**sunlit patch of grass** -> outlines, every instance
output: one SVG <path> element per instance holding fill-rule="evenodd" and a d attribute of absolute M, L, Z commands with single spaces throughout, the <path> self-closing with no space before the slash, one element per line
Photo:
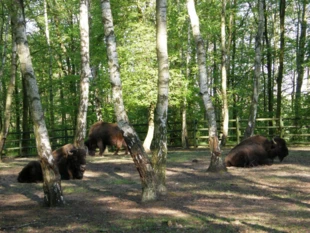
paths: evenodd
<path fill-rule="evenodd" d="M 168 157 L 167 155 L 168 162 L 185 162 L 192 161 L 194 157 L 195 158 L 198 159 L 202 159 L 210 155 L 209 151 L 190 151 L 186 152 L 182 151 L 171 151 L 173 152 L 168 152 Z"/>
<path fill-rule="evenodd" d="M 86 193 L 89 191 L 85 188 L 80 186 L 67 186 L 63 187 L 63 193 L 66 194 L 71 194 L 75 193 L 73 194 L 82 193 Z"/>
<path fill-rule="evenodd" d="M 135 181 L 126 179 L 113 179 L 112 181 L 111 179 L 109 183 L 112 184 L 118 185 L 127 184 L 139 184 Z"/>

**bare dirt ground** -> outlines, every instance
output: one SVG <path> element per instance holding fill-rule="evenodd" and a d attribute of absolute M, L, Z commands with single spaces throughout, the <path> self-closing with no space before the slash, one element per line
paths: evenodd
<path fill-rule="evenodd" d="M 8 159 L 0 164 L 0 232 L 153 232 L 256 232 L 295 233 L 310 232 L 310 148 L 289 148 L 290 154 L 281 164 L 276 161 L 274 165 L 251 168 L 229 168 L 227 173 L 215 174 L 206 172 L 210 162 L 209 150 L 169 151 L 167 169 L 167 179 L 168 195 L 159 197 L 158 201 L 147 203 L 141 203 L 141 187 L 138 173 L 135 168 L 130 156 L 114 156 L 110 154 L 103 157 L 88 157 L 87 169 L 83 180 L 61 181 L 66 203 L 65 207 L 49 208 L 42 206 L 43 195 L 42 184 L 21 184 L 16 181 L 17 175 L 24 165 L 35 158 L 28 158 Z M 228 152 L 224 150 L 223 157 Z"/>

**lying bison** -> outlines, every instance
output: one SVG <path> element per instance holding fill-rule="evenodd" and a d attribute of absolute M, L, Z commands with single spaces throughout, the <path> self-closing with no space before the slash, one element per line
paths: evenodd
<path fill-rule="evenodd" d="M 279 137 L 276 137 L 270 140 L 262 136 L 258 135 L 246 139 L 233 148 L 228 154 L 225 159 L 225 164 L 228 168 L 229 166 L 242 167 L 251 167 L 261 165 L 271 165 L 277 156 L 281 162 L 288 154 L 288 149 L 285 140 Z"/>
<path fill-rule="evenodd" d="M 56 161 L 61 177 L 61 179 L 65 180 L 74 179 L 82 179 L 85 171 L 86 165 L 86 151 L 83 149 L 75 149 L 71 151 L 67 155 L 63 156 L 63 154 L 57 154 L 61 156 L 58 156 Z M 17 180 L 21 183 L 26 183 L 43 182 L 43 175 L 41 165 L 39 161 L 31 161 L 25 166 L 19 174 Z M 53 155 L 55 155 L 55 151 L 53 151 Z"/>
<path fill-rule="evenodd" d="M 99 148 L 99 155 L 102 155 L 105 150 L 107 145 L 114 146 L 116 146 L 116 150 L 114 154 L 117 155 L 119 151 L 122 146 L 126 149 L 125 153 L 127 156 L 128 152 L 128 149 L 123 136 L 123 131 L 114 123 L 98 122 L 94 124 L 90 127 L 88 138 L 85 142 L 85 144 L 88 149 L 88 151 L 89 155 L 94 156 L 96 151 L 96 148 Z"/>

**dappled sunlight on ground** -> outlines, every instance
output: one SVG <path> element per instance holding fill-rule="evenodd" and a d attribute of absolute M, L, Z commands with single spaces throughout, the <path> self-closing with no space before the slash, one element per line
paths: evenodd
<path fill-rule="evenodd" d="M 66 203 L 65 207 L 47 208 L 42 206 L 43 193 L 42 183 L 34 184 L 21 184 L 16 181 L 17 175 L 25 164 L 37 158 L 24 159 L 20 158 L 8 160 L 0 165 L 0 232 L 175 232 L 241 232 L 307 233 L 310 222 L 310 151 L 293 149 L 283 163 L 276 161 L 274 165 L 251 168 L 228 168 L 228 172 L 220 174 L 205 172 L 209 164 L 209 151 L 179 150 L 169 152 L 167 167 L 167 181 L 168 193 L 164 196 L 159 195 L 158 200 L 153 202 L 141 203 L 141 183 L 139 175 L 130 156 L 119 156 L 110 154 L 100 157 L 87 157 L 87 165 L 83 180 L 74 180 L 62 181 L 62 186 Z"/>

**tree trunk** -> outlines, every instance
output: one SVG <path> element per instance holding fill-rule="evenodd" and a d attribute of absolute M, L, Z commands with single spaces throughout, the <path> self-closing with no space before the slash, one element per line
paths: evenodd
<path fill-rule="evenodd" d="M 153 139 L 154 133 L 154 113 L 155 107 L 154 103 L 151 103 L 149 109 L 148 127 L 148 130 L 147 135 L 143 143 L 143 146 L 146 152 L 149 153 L 151 152 L 151 144 Z"/>
<path fill-rule="evenodd" d="M 11 111 L 13 95 L 15 87 L 16 73 L 17 64 L 16 63 L 16 47 L 14 35 L 13 33 L 12 38 L 12 46 L 11 65 L 11 78 L 7 91 L 5 107 L 4 116 L 4 121 L 3 126 L 0 133 L 0 163 L 2 160 L 2 153 L 9 130 L 11 115 Z"/>
<path fill-rule="evenodd" d="M 257 33 L 255 43 L 255 69 L 253 87 L 253 94 L 251 108 L 250 114 L 246 130 L 245 131 L 244 138 L 248 138 L 254 134 L 255 125 L 257 114 L 258 103 L 259 97 L 259 87 L 261 72 L 261 52 L 262 48 L 261 48 L 263 32 L 264 30 L 264 15 L 263 4 L 263 0 L 259 0 L 258 3 L 258 11 L 259 17 Z"/>
<path fill-rule="evenodd" d="M 167 38 L 167 0 L 156 0 L 156 34 L 157 38 L 156 45 L 157 49 L 158 71 L 158 91 L 157 102 L 155 112 L 155 118 L 154 143 L 154 148 L 152 157 L 152 161 L 153 167 L 157 176 L 157 180 L 158 184 L 157 189 L 161 194 L 167 194 L 166 179 L 166 172 L 167 150 L 167 128 L 168 106 L 169 80 L 169 66 L 168 61 Z"/>
<path fill-rule="evenodd" d="M 5 99 L 5 90 L 3 86 L 4 84 L 4 75 L 3 75 L 5 67 L 6 60 L 7 54 L 7 47 L 8 35 L 9 35 L 8 31 L 9 27 L 10 17 L 7 17 L 7 22 L 4 21 L 5 16 L 3 16 L 3 25 L 5 24 L 3 31 L 1 26 L 1 39 L 0 44 L 2 43 L 1 59 L 0 70 L 0 78 L 1 76 L 0 84 L 0 129 L 1 131 L 3 126 L 4 127 L 2 124 L 5 119 L 4 120 L 2 119 L 6 117 L 2 115 L 4 113 Z M 1 160 L 1 152 L 0 154 L 0 162 Z"/>
<path fill-rule="evenodd" d="M 79 111 L 78 113 L 76 129 L 74 143 L 78 148 L 84 148 L 84 142 L 86 134 L 87 120 L 88 99 L 89 91 L 89 79 L 91 76 L 89 52 L 89 33 L 88 14 L 88 10 L 89 4 L 88 0 L 80 0 L 80 26 L 81 48 L 81 67 L 80 90 L 80 98 Z"/>
<path fill-rule="evenodd" d="M 208 171 L 212 171 L 217 172 L 222 171 L 226 171 L 226 168 L 222 160 L 217 131 L 217 127 L 214 109 L 211 99 L 208 92 L 207 80 L 206 57 L 206 53 L 203 40 L 200 33 L 199 24 L 199 19 L 196 12 L 195 7 L 194 0 L 187 0 L 187 4 L 188 12 L 190 17 L 193 34 L 196 43 L 199 73 L 199 78 L 200 94 L 202 97 L 205 109 L 207 114 L 209 127 L 209 143 L 211 154 L 211 162 Z"/>
<path fill-rule="evenodd" d="M 29 102 L 27 98 L 26 84 L 26 80 L 23 78 L 22 77 L 23 97 L 23 106 L 22 111 L 23 109 L 22 124 L 22 139 L 20 155 L 23 157 L 23 156 L 27 156 L 30 143 L 30 122 L 29 106 Z"/>
<path fill-rule="evenodd" d="M 264 0 L 264 13 L 265 17 L 264 26 L 265 27 L 264 34 L 267 51 L 266 58 L 267 56 L 267 90 L 268 108 L 269 118 L 273 118 L 274 117 L 273 112 L 274 114 L 273 108 L 274 93 L 273 95 L 274 84 L 273 86 L 274 81 L 272 73 L 272 52 L 271 54 L 272 49 L 269 38 L 268 29 L 268 21 L 266 5 L 266 0 Z M 272 127 L 270 130 L 269 128 L 269 135 L 274 135 Z M 270 120 L 269 125 L 269 126 L 273 126 L 273 124 Z"/>
<path fill-rule="evenodd" d="M 279 68 L 277 80 L 277 104 L 276 117 L 279 118 L 281 117 L 281 110 L 282 104 L 281 106 L 282 100 L 282 82 L 283 78 L 284 62 L 284 53 L 285 47 L 284 49 L 285 43 L 285 24 L 284 26 L 285 20 L 285 14 L 286 0 L 280 0 L 280 44 L 279 63 Z"/>
<path fill-rule="evenodd" d="M 222 0 L 222 4 L 221 25 L 221 40 L 222 58 L 221 60 L 222 64 L 221 68 L 222 80 L 222 95 L 223 107 L 222 111 L 223 119 L 223 132 L 221 144 L 223 146 L 225 146 L 227 141 L 229 126 L 229 111 L 228 107 L 227 90 L 227 61 L 226 40 L 226 0 Z"/>
<path fill-rule="evenodd" d="M 301 88 L 303 83 L 304 75 L 304 66 L 305 54 L 306 48 L 305 50 L 306 41 L 307 21 L 306 8 L 307 10 L 307 0 L 303 0 L 302 3 L 302 15 L 299 23 L 300 23 L 301 26 L 300 31 L 300 35 L 298 43 L 297 54 L 296 58 L 297 68 L 297 76 L 296 89 L 295 96 L 296 94 L 295 101 L 295 116 L 296 118 L 300 117 L 301 101 Z M 284 11 L 283 15 L 285 13 L 285 9 Z M 281 0 L 284 1 L 285 3 L 285 0 Z"/>
<path fill-rule="evenodd" d="M 132 126 L 130 126 L 128 118 L 123 102 L 121 81 L 119 68 L 118 57 L 116 49 L 116 41 L 114 33 L 113 19 L 109 0 L 101 0 L 102 15 L 104 27 L 104 31 L 107 50 L 108 60 L 110 75 L 110 80 L 112 87 L 112 91 L 114 106 L 115 113 L 117 120 L 118 125 L 123 131 L 124 138 L 140 176 L 142 187 L 142 202 L 151 201 L 157 199 L 156 187 L 154 170 L 153 169 L 145 151 L 139 138 Z"/>
<path fill-rule="evenodd" d="M 26 86 L 28 100 L 30 104 L 31 114 L 34 125 L 34 132 L 36 140 L 37 149 L 41 162 L 44 181 L 43 183 L 44 199 L 45 204 L 49 206 L 56 206 L 64 204 L 63 194 L 62 193 L 60 175 L 56 164 L 53 158 L 48 134 L 45 123 L 43 111 L 41 103 L 37 84 L 31 60 L 30 52 L 26 36 L 24 12 L 23 1 L 14 1 L 12 5 L 13 9 L 11 11 L 13 16 L 12 18 L 13 32 L 15 35 L 16 40 L 17 52 L 21 66 L 21 70 Z"/>
<path fill-rule="evenodd" d="M 55 124 L 54 113 L 54 97 L 53 82 L 52 77 L 53 79 L 53 71 L 52 54 L 52 50 L 50 41 L 48 17 L 47 12 L 47 4 L 46 0 L 44 0 L 44 13 L 45 31 L 45 35 L 48 48 L 49 63 L 48 67 L 49 85 L 49 99 L 48 110 L 48 114 L 50 117 L 50 121 L 49 123 L 51 132 L 50 137 L 52 138 L 54 137 L 53 133 L 54 133 Z"/>

